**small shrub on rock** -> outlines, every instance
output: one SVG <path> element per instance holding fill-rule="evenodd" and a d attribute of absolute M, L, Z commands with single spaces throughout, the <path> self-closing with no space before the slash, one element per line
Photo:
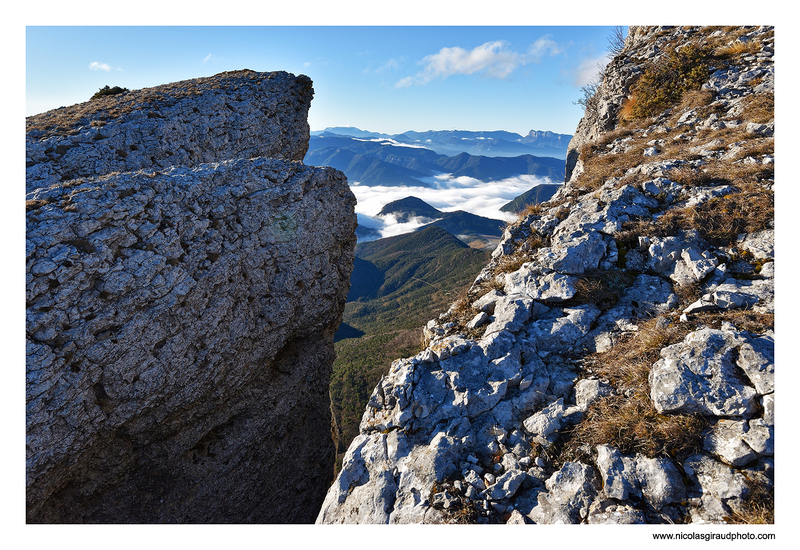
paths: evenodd
<path fill-rule="evenodd" d="M 102 97 L 116 95 L 126 93 L 130 91 L 130 90 L 126 88 L 122 88 L 118 86 L 110 87 L 107 85 L 102 88 L 89 99 L 93 100 Z"/>
<path fill-rule="evenodd" d="M 709 71 L 705 61 L 709 56 L 709 50 L 693 45 L 689 45 L 678 50 L 673 50 L 663 59 L 655 63 L 647 69 L 639 80 L 632 88 L 636 101 L 631 110 L 631 116 L 638 118 L 646 118 L 659 113 L 673 104 L 679 101 L 684 93 L 690 90 L 698 90 L 707 80 L 709 76 Z"/>

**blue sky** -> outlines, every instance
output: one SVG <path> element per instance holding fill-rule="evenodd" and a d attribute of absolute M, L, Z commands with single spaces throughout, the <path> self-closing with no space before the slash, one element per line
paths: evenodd
<path fill-rule="evenodd" d="M 475 130 L 506 130 L 524 134 L 533 129 L 572 134 L 583 112 L 574 102 L 580 97 L 580 88 L 595 73 L 604 56 L 611 27 L 503 26 L 312 26 L 140 26 L 130 27 L 26 26 L 26 116 L 86 100 L 104 84 L 136 89 L 243 68 L 260 71 L 283 70 L 312 77 L 316 93 L 308 119 L 312 130 L 345 125 L 389 133 L 450 129 Z"/>

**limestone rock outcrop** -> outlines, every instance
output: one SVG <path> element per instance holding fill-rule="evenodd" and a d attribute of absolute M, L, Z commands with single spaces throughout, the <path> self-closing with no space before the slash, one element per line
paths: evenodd
<path fill-rule="evenodd" d="M 325 498 L 317 523 L 712 523 L 769 521 L 759 514 L 771 508 L 774 477 L 774 129 L 772 28 L 632 27 L 624 50 L 609 65 L 593 105 L 575 133 L 568 180 L 558 194 L 511 225 L 465 297 L 424 328 L 428 346 L 414 357 L 396 360 L 375 389 L 363 414 L 359 435 L 347 449 L 341 472 Z M 645 88 L 634 88 L 638 78 L 656 72 L 670 53 L 690 45 L 702 64 L 691 75 L 708 75 L 655 113 L 626 119 L 624 103 L 652 100 Z"/>
<path fill-rule="evenodd" d="M 245 70 L 222 73 L 212 77 L 185 81 L 94 99 L 85 103 L 58 109 L 27 119 L 26 154 L 26 190 L 42 189 L 66 181 L 145 169 L 165 169 L 174 166 L 190 166 L 230 159 L 263 157 L 302 161 L 307 151 L 310 134 L 307 117 L 313 91 L 311 79 L 303 75 L 297 77 L 284 72 L 259 73 Z"/>
<path fill-rule="evenodd" d="M 302 165 L 309 134 L 306 118 L 313 91 L 308 77 L 243 71 L 123 94 L 28 119 L 27 306 L 27 516 L 29 522 L 207 522 L 313 522 L 332 474 L 334 456 L 328 388 L 335 333 L 346 301 L 355 245 L 355 200 L 341 171 Z"/>

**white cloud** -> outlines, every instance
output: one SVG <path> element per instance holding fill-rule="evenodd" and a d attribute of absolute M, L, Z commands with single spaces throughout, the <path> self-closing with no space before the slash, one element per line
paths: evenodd
<path fill-rule="evenodd" d="M 546 55 L 554 56 L 561 53 L 562 49 L 551 39 L 549 35 L 547 35 L 540 38 L 533 44 L 529 48 L 528 55 L 536 59 L 540 59 Z"/>
<path fill-rule="evenodd" d="M 414 220 L 399 225 L 394 217 L 383 219 L 375 217 L 387 203 L 410 196 L 415 196 L 441 211 L 454 211 L 461 210 L 489 218 L 507 221 L 513 221 L 517 216 L 499 211 L 502 206 L 538 184 L 553 183 L 547 179 L 529 175 L 523 175 L 498 181 L 486 182 L 469 177 L 452 177 L 448 174 L 441 174 L 424 180 L 433 187 L 402 187 L 357 185 L 353 181 L 351 187 L 357 199 L 356 211 L 360 224 L 380 231 L 382 238 L 413 231 L 431 220 Z"/>
<path fill-rule="evenodd" d="M 96 62 L 91 62 L 89 65 L 89 69 L 92 70 L 102 70 L 108 72 L 112 71 L 111 70 L 111 66 L 105 63 L 101 63 L 94 61 Z"/>
<path fill-rule="evenodd" d="M 212 55 L 210 52 L 208 55 L 204 57 L 202 62 L 205 63 L 211 60 L 212 59 Z"/>
<path fill-rule="evenodd" d="M 381 145 L 390 146 L 400 147 L 419 148 L 425 148 L 425 146 L 406 143 L 402 143 L 390 138 L 371 138 L 367 139 L 357 138 L 351 138 L 356 141 L 381 143 Z"/>
<path fill-rule="evenodd" d="M 321 57 L 317 57 L 317 58 L 311 61 L 307 61 L 302 64 L 305 69 L 313 65 L 316 66 L 327 67 L 331 63 L 325 58 Z"/>
<path fill-rule="evenodd" d="M 419 63 L 425 67 L 414 76 L 406 77 L 397 82 L 396 87 L 406 87 L 414 84 L 422 85 L 436 79 L 443 79 L 456 74 L 468 75 L 478 73 L 488 77 L 502 79 L 508 78 L 518 67 L 534 62 L 538 62 L 546 55 L 554 56 L 561 51 L 557 44 L 546 35 L 530 45 L 527 52 L 521 53 L 509 49 L 507 42 L 500 40 L 485 43 L 468 51 L 459 47 L 445 47 L 435 54 L 424 57 Z"/>
<path fill-rule="evenodd" d="M 395 71 L 402 65 L 403 58 L 397 59 L 392 58 L 376 68 L 372 68 L 372 63 L 370 62 L 367 67 L 361 72 L 364 74 L 380 74 L 389 71 Z"/>
<path fill-rule="evenodd" d="M 578 67 L 574 75 L 573 84 L 577 87 L 582 87 L 597 79 L 604 67 L 607 65 L 611 58 L 610 54 L 607 53 L 598 58 L 593 58 L 585 59 Z"/>

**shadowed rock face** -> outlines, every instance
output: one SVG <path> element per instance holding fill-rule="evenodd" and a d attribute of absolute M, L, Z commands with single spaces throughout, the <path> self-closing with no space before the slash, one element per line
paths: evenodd
<path fill-rule="evenodd" d="M 83 177 L 54 186 L 42 185 L 29 192 L 26 235 L 27 293 L 27 518 L 29 522 L 313 522 L 332 476 L 334 458 L 328 390 L 333 342 L 349 288 L 355 242 L 355 200 L 342 173 L 287 160 L 304 156 L 308 132 L 305 116 L 313 92 L 307 77 L 245 72 L 237 83 L 228 78 L 228 91 L 211 88 L 211 103 L 248 103 L 280 104 L 286 116 L 275 121 L 268 110 L 239 121 L 243 128 L 264 128 L 265 151 L 281 158 L 254 157 L 249 138 L 208 110 L 205 95 L 180 100 L 188 113 L 193 100 L 202 114 L 181 128 L 193 136 L 196 124 L 210 126 L 223 144 L 218 150 L 204 150 L 202 163 Z M 255 83 L 277 79 L 306 90 L 306 94 L 277 93 L 251 102 L 244 93 Z M 119 140 L 155 119 L 171 125 L 172 117 L 145 116 L 140 122 L 126 119 Z M 69 159 L 70 166 L 87 166 L 96 149 L 81 144 L 84 159 Z M 270 148 L 271 135 L 293 145 L 279 154 Z M 72 169 L 55 161 L 46 170 L 58 174 Z M 39 143 L 29 135 L 29 159 Z M 164 113 L 175 107 L 167 100 Z M 195 88 L 206 89 L 202 78 Z M 281 123 L 294 117 L 296 125 Z"/>

